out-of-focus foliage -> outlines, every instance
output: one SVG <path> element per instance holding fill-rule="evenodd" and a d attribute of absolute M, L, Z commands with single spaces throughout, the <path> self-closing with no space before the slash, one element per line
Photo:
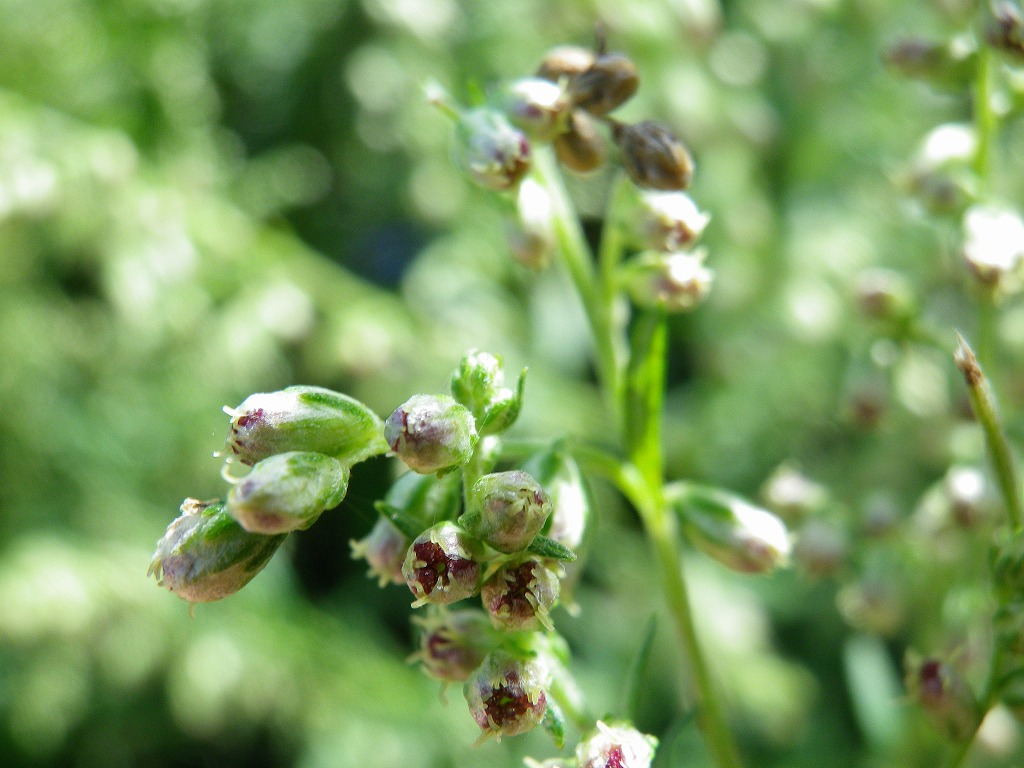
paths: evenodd
<path fill-rule="evenodd" d="M 348 540 L 366 533 L 394 467 L 385 459 L 357 467 L 344 506 L 301 534 L 244 593 L 194 612 L 144 577 L 153 546 L 185 495 L 207 498 L 221 491 L 215 458 L 227 425 L 220 406 L 297 382 L 350 392 L 384 415 L 416 392 L 442 391 L 451 367 L 470 346 L 494 351 L 531 369 L 519 434 L 546 437 L 571 432 L 601 441 L 605 426 L 588 371 L 585 327 L 558 271 L 530 275 L 510 259 L 494 202 L 472 189 L 449 159 L 449 123 L 425 104 L 421 86 L 432 78 L 457 95 L 532 71 L 548 46 L 589 42 L 600 19 L 613 46 L 636 59 L 643 83 L 621 116 L 657 115 L 680 131 L 698 160 L 693 197 L 714 217 L 704 236 L 717 277 L 708 304 L 674 324 L 668 419 L 669 476 L 722 484 L 751 496 L 786 461 L 828 489 L 817 513 L 853 542 L 836 579 L 813 580 L 791 573 L 760 582 L 724 574 L 697 553 L 691 555 L 696 609 L 749 763 L 760 766 L 934 766 L 941 743 L 900 699 L 902 652 L 959 634 L 969 655 L 985 595 L 977 574 L 984 542 L 940 524 L 934 493 L 952 464 L 983 462 L 981 438 L 962 418 L 963 391 L 951 365 L 952 328 L 974 331 L 977 314 L 969 277 L 958 256 L 957 224 L 922 212 L 893 184 L 934 125 L 971 119 L 967 91 L 938 92 L 885 71 L 880 53 L 900 34 L 947 36 L 969 27 L 967 0 L 608 0 L 505 3 L 485 0 L 0 0 L 0 761 L 6 766 L 512 766 L 551 749 L 539 735 L 471 748 L 477 730 L 460 706 L 442 707 L 434 684 L 406 665 L 408 594 L 377 589 L 349 559 Z M 624 673 L 660 596 L 635 521 L 606 488 L 597 487 L 602 519 L 577 596 L 581 614 L 555 617 L 573 646 L 574 667 L 596 712 L 620 705 Z M 667 631 L 659 631 L 638 726 L 662 738 L 661 766 L 707 763 L 679 692 L 680 660 Z M 941 345 L 896 339 L 860 313 L 853 296 L 864 269 L 900 270 Z M 1024 314 L 1018 297 L 999 309 L 997 378 L 1011 437 L 1023 434 L 1024 392 L 1012 372 L 1024 361 Z M 1012 111 L 999 134 L 999 194 L 1024 200 L 1024 132 Z M 987 765 L 1020 764 L 1020 733 L 1003 710 L 979 749 Z M 609 180 L 602 173 L 570 184 L 585 215 L 600 213 Z M 886 520 L 900 534 L 880 542 L 864 542 Z M 1023 101 L 1020 77 L 1006 106 Z"/>

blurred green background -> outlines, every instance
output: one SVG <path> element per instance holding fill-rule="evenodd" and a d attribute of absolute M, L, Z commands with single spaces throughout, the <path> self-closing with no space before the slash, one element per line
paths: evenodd
<path fill-rule="evenodd" d="M 714 218 L 704 238 L 717 282 L 706 306 L 673 322 L 668 421 L 669 474 L 723 485 L 753 498 L 780 464 L 795 467 L 828 490 L 820 516 L 849 543 L 836 574 L 816 580 L 796 570 L 767 579 L 738 578 L 695 553 L 690 559 L 697 612 L 750 766 L 933 766 L 943 747 L 900 697 L 904 649 L 943 650 L 952 636 L 969 656 L 984 616 L 980 536 L 923 523 L 922 501 L 952 465 L 984 458 L 950 360 L 954 328 L 973 332 L 978 303 L 957 254 L 957 224 L 926 213 L 893 184 L 931 127 L 971 118 L 966 90 L 941 93 L 886 71 L 881 52 L 902 34 L 948 37 L 971 29 L 972 2 L 875 0 L 0 0 L 0 762 L 5 766 L 338 766 L 432 768 L 521 765 L 522 755 L 556 755 L 543 733 L 472 747 L 478 733 L 455 688 L 441 704 L 437 685 L 404 660 L 413 649 L 406 591 L 378 588 L 349 557 L 349 540 L 364 535 L 396 467 L 385 458 L 357 467 L 344 507 L 301 533 L 242 594 L 194 611 L 144 576 L 154 545 L 185 495 L 206 499 L 224 493 L 216 458 L 227 426 L 220 406 L 296 382 L 348 391 L 385 415 L 414 392 L 440 392 L 461 353 L 472 346 L 503 354 L 510 369 L 531 366 L 520 436 L 608 438 L 587 358 L 586 325 L 560 271 L 530 274 L 509 257 L 496 202 L 464 180 L 449 158 L 449 121 L 425 104 L 421 88 L 431 78 L 457 94 L 532 72 L 546 49 L 562 42 L 590 45 L 599 19 L 612 45 L 637 60 L 643 85 L 621 118 L 659 117 L 675 127 L 698 158 L 693 196 Z M 574 653 L 574 669 L 596 713 L 617 709 L 627 668 L 661 599 L 635 518 L 606 487 L 596 486 L 602 516 L 579 593 L 581 616 L 555 616 Z M 708 765 L 680 681 L 685 675 L 666 620 L 661 622 L 638 726 L 663 738 L 658 766 Z M 903 338 L 857 311 L 857 276 L 877 265 L 900 271 L 945 349 Z M 1012 298 L 998 315 L 999 389 L 1012 435 L 1021 435 L 1024 309 Z M 998 149 L 1000 194 L 1021 201 L 1024 130 L 1011 86 Z M 1024 757 L 1016 724 L 1004 709 L 977 752 L 979 765 L 1019 765 Z M 568 180 L 589 229 L 596 234 L 610 173 Z M 896 533 L 872 540 L 873 523 Z"/>

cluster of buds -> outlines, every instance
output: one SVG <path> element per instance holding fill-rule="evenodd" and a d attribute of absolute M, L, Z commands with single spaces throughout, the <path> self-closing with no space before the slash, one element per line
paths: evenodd
<path fill-rule="evenodd" d="M 476 184 L 488 190 L 511 193 L 515 212 L 506 223 L 507 238 L 514 256 L 527 267 L 538 269 L 548 265 L 555 241 L 550 200 L 541 186 L 532 182 L 529 176 L 537 147 L 549 144 L 561 165 L 577 173 L 589 173 L 606 164 L 609 139 L 617 147 L 623 170 L 639 189 L 676 192 L 688 188 L 695 167 L 690 152 L 666 125 L 647 119 L 630 125 L 610 116 L 637 92 L 640 82 L 636 64 L 624 54 L 606 51 L 603 39 L 594 50 L 573 46 L 559 46 L 547 52 L 534 75 L 512 81 L 485 104 L 466 109 L 457 108 L 440 92 L 431 94 L 430 100 L 456 120 L 455 143 L 457 162 Z"/>
<path fill-rule="evenodd" d="M 338 505 L 346 495 L 352 465 L 387 450 L 381 419 L 361 402 L 327 389 L 295 385 L 277 392 L 250 395 L 236 408 L 224 408 L 231 418 L 225 451 L 229 466 L 236 463 L 250 467 L 248 474 L 238 479 L 225 474 L 231 485 L 225 501 L 200 502 L 189 498 L 182 505 L 180 515 L 169 527 L 158 544 L 150 568 L 160 584 L 191 603 L 215 601 L 242 589 L 266 564 L 290 532 L 309 528 L 323 512 Z"/>
<path fill-rule="evenodd" d="M 522 407 L 526 370 L 521 372 L 514 387 L 506 386 L 503 360 L 498 356 L 473 349 L 465 354 L 449 379 L 449 394 L 413 396 L 384 420 L 383 435 L 392 452 L 412 470 L 400 477 L 377 507 L 382 516 L 366 539 L 352 543 L 353 556 L 367 560 L 371 576 L 381 583 L 405 583 L 414 597 L 413 608 L 425 608 L 426 617 L 420 620 L 420 648 L 414 656 L 429 675 L 445 683 L 463 683 L 468 705 L 484 736 L 509 736 L 528 731 L 543 721 L 550 731 L 559 720 L 547 691 L 555 662 L 537 638 L 553 632 L 550 613 L 558 603 L 564 562 L 575 560 L 573 548 L 581 543 L 590 500 L 572 460 L 554 452 L 532 461 L 544 484 L 524 469 L 493 471 L 502 435 L 516 422 Z M 480 607 L 454 606 L 476 596 Z"/>
<path fill-rule="evenodd" d="M 713 274 L 704 264 L 706 249 L 693 247 L 710 221 L 710 217 L 700 209 L 686 192 L 668 187 L 653 189 L 637 189 L 633 199 L 634 243 L 639 252 L 622 266 L 623 282 L 635 304 L 644 309 L 660 308 L 669 313 L 686 312 L 702 302 L 710 290 Z"/>

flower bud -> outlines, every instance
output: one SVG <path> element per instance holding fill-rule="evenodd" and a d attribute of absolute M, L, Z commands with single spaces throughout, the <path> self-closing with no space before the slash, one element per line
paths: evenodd
<path fill-rule="evenodd" d="M 966 213 L 964 219 L 965 242 L 963 248 L 963 255 L 969 267 L 980 282 L 988 286 L 1008 288 L 1012 278 L 1016 278 L 1014 288 L 1019 288 L 1019 269 L 1024 258 L 1024 222 L 1015 211 L 992 207 L 973 206 Z"/>
<path fill-rule="evenodd" d="M 807 575 L 820 579 L 833 575 L 845 562 L 848 552 L 848 543 L 846 533 L 834 523 L 815 519 L 804 524 L 798 532 L 793 551 L 794 560 Z"/>
<path fill-rule="evenodd" d="M 450 521 L 445 521 L 430 528 L 414 540 L 407 553 L 402 569 L 405 580 L 416 599 L 414 607 L 429 603 L 437 605 L 445 605 L 470 597 L 478 591 L 480 567 L 476 559 L 477 542 L 456 524 Z"/>
<path fill-rule="evenodd" d="M 763 484 L 760 495 L 765 505 L 788 523 L 795 523 L 820 510 L 826 503 L 828 496 L 826 489 L 808 478 L 798 470 L 784 463 L 776 468 Z"/>
<path fill-rule="evenodd" d="M 555 250 L 554 214 L 550 195 L 546 189 L 535 180 L 527 178 L 519 185 L 514 215 L 506 221 L 506 238 L 513 255 L 519 263 L 530 269 L 541 270 L 547 267 Z"/>
<path fill-rule="evenodd" d="M 485 614 L 478 610 L 447 611 L 442 609 L 423 618 L 417 616 L 414 620 L 422 629 L 419 638 L 419 650 L 412 658 L 421 662 L 425 672 L 435 679 L 445 682 L 465 682 L 484 660 L 489 644 L 489 623 Z"/>
<path fill-rule="evenodd" d="M 890 322 L 900 322 L 909 318 L 912 312 L 913 302 L 911 291 L 906 279 L 900 273 L 880 268 L 871 268 L 858 274 L 856 285 L 856 300 L 860 309 L 866 316 L 879 320 Z"/>
<path fill-rule="evenodd" d="M 390 447 L 406 465 L 418 473 L 424 474 L 445 472 L 465 464 L 471 458 L 478 438 L 474 418 L 468 409 L 449 396 L 415 395 L 394 411 L 384 423 L 384 437 Z"/>
<path fill-rule="evenodd" d="M 503 736 L 513 736 L 530 731 L 540 723 L 544 716 L 547 706 L 546 688 L 548 684 L 548 673 L 536 660 L 524 661 L 498 650 L 488 656 L 465 685 L 464 692 L 471 714 L 486 736 L 492 735 L 499 739 Z"/>
<path fill-rule="evenodd" d="M 554 629 L 548 614 L 557 601 L 559 592 L 559 575 L 539 559 L 531 557 L 523 560 L 506 563 L 483 584 L 481 591 L 482 602 L 489 614 L 493 625 L 496 629 L 508 631 L 534 630 L 543 627 L 549 630 Z"/>
<path fill-rule="evenodd" d="M 1024 14 L 1016 4 L 1002 0 L 991 7 L 992 15 L 986 24 L 985 35 L 986 41 L 994 48 L 1012 54 L 1017 57 L 1024 56 Z"/>
<path fill-rule="evenodd" d="M 277 534 L 309 528 L 323 512 L 339 504 L 346 494 L 350 471 L 339 461 L 323 454 L 312 452 L 289 452 L 268 457 L 257 463 L 246 477 L 238 481 L 230 490 L 226 504 L 228 512 L 250 533 Z"/>
<path fill-rule="evenodd" d="M 579 467 L 570 455 L 560 450 L 553 450 L 533 458 L 524 466 L 524 470 L 534 477 L 544 490 L 551 504 L 552 511 L 547 524 L 540 532 L 559 543 L 574 550 L 582 544 L 593 507 L 589 489 Z"/>
<path fill-rule="evenodd" d="M 621 152 L 624 169 L 632 181 L 641 189 L 670 190 L 685 190 L 690 184 L 694 168 L 694 164 L 689 152 L 667 127 L 654 121 L 643 121 L 633 125 L 615 124 L 613 134 Z"/>
<path fill-rule="evenodd" d="M 977 704 L 973 693 L 963 677 L 951 666 L 935 658 L 918 659 L 908 654 L 905 681 L 908 693 L 924 710 L 939 731 L 952 740 L 959 742 L 970 737 L 976 730 L 979 715 Z"/>
<path fill-rule="evenodd" d="M 779 518 L 732 495 L 712 488 L 706 488 L 685 483 L 673 483 L 665 488 L 665 500 L 681 517 L 687 532 L 695 544 L 709 555 L 731 569 L 746 573 L 767 573 L 786 562 L 790 552 L 790 544 L 786 528 Z"/>
<path fill-rule="evenodd" d="M 647 309 L 661 308 L 670 313 L 684 312 L 692 309 L 702 302 L 710 290 L 714 274 L 704 266 L 705 251 L 700 249 L 693 252 L 660 253 L 651 251 L 643 253 L 632 259 L 625 265 L 624 274 L 627 288 L 633 300 L 639 307 Z"/>
<path fill-rule="evenodd" d="M 504 371 L 501 357 L 474 349 L 467 352 L 460 361 L 450 380 L 450 389 L 456 400 L 470 409 L 475 419 L 481 419 L 490 405 L 504 387 Z"/>
<path fill-rule="evenodd" d="M 388 450 L 382 438 L 382 423 L 378 416 L 360 402 L 340 393 L 313 386 L 293 386 L 277 392 L 254 394 L 247 398 L 235 409 L 224 408 L 232 418 L 226 446 L 239 462 L 251 465 L 272 455 L 292 451 L 312 451 L 332 456 L 348 466 Z"/>
<path fill-rule="evenodd" d="M 550 142 L 558 133 L 562 132 L 568 113 L 568 103 L 561 87 L 547 79 L 537 78 L 522 78 L 510 84 L 501 99 L 502 107 L 512 123 L 526 133 L 531 140 L 542 142 Z"/>
<path fill-rule="evenodd" d="M 638 218 L 639 244 L 641 248 L 664 252 L 679 251 L 689 246 L 698 239 L 710 220 L 710 216 L 700 211 L 690 196 L 680 191 L 644 191 L 639 195 Z"/>
<path fill-rule="evenodd" d="M 456 474 L 449 474 L 439 477 L 432 475 L 422 475 L 411 471 L 403 474 L 393 483 L 383 499 L 375 504 L 376 509 L 384 516 L 392 519 L 399 514 L 417 534 L 437 522 L 453 519 L 461 509 L 462 501 L 461 478 Z"/>
<path fill-rule="evenodd" d="M 496 191 L 503 191 L 513 188 L 529 170 L 531 149 L 526 135 L 510 123 L 500 112 L 485 108 L 479 108 L 467 112 L 460 117 L 456 131 L 459 159 L 479 186 Z"/>
<path fill-rule="evenodd" d="M 204 502 L 189 497 L 182 503 L 180 516 L 168 526 L 165 534 L 158 543 L 147 575 L 155 575 L 159 584 L 191 603 L 211 602 L 235 593 L 248 583 L 266 564 L 284 541 L 286 535 L 270 536 L 246 532 L 229 514 L 221 501 Z"/>
<path fill-rule="evenodd" d="M 383 587 L 390 583 L 399 584 L 406 583 L 402 569 L 410 543 L 408 538 L 403 534 L 385 517 L 379 517 L 373 528 L 366 537 L 358 541 L 350 541 L 352 559 L 365 559 L 369 566 L 368 576 L 377 578 L 379 586 Z"/>
<path fill-rule="evenodd" d="M 576 757 L 578 768 L 650 768 L 658 743 L 655 737 L 643 734 L 627 723 L 606 723 L 597 721 L 595 730 L 584 738 L 577 746 Z"/>
<path fill-rule="evenodd" d="M 461 521 L 471 533 L 502 553 L 513 553 L 526 549 L 540 531 L 551 513 L 551 504 L 542 488 L 528 473 L 519 470 L 484 475 L 476 482 L 472 490 L 470 511 L 463 515 Z"/>
<path fill-rule="evenodd" d="M 568 118 L 567 130 L 556 137 L 553 144 L 557 158 L 563 165 L 576 172 L 585 173 L 595 170 L 603 164 L 605 159 L 605 144 L 594 120 L 582 111 L 573 111 Z"/>
<path fill-rule="evenodd" d="M 633 96 L 639 87 L 639 75 L 635 64 L 626 56 L 614 53 L 602 53 L 596 57 L 592 65 L 569 81 L 569 97 L 573 105 L 597 116 L 607 114 L 623 104 Z"/>
<path fill-rule="evenodd" d="M 975 65 L 976 51 L 974 45 L 958 37 L 950 41 L 937 41 L 910 37 L 896 41 L 885 51 L 884 60 L 887 65 L 906 77 L 922 80 L 937 88 L 956 91 L 965 87 L 970 81 Z"/>
<path fill-rule="evenodd" d="M 840 613 L 848 624 L 858 630 L 881 636 L 893 636 L 903 625 L 906 618 L 906 612 L 903 601 L 896 591 L 892 581 L 876 575 L 872 575 L 860 581 L 845 585 L 837 594 L 836 603 Z"/>
<path fill-rule="evenodd" d="M 537 71 L 537 77 L 554 82 L 558 82 L 564 79 L 569 80 L 587 70 L 594 64 L 596 56 L 591 50 L 577 46 L 563 45 L 551 49 L 547 52 Z"/>

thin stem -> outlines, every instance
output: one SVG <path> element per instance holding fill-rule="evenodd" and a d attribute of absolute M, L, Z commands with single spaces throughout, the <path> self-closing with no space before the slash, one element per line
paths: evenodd
<path fill-rule="evenodd" d="M 678 544 L 679 535 L 675 518 L 665 512 L 662 502 L 652 494 L 639 471 L 635 467 L 627 466 L 619 476 L 619 488 L 637 509 L 656 555 L 665 591 L 665 597 L 693 678 L 695 698 L 699 712 L 698 718 L 717 768 L 740 768 L 741 763 L 724 715 L 704 652 L 697 636 Z"/>
<path fill-rule="evenodd" d="M 959 345 L 955 357 L 956 364 L 965 377 L 973 410 L 983 430 L 991 461 L 1006 509 L 1009 525 L 1014 532 L 1020 530 L 1024 519 L 1011 449 L 1005 435 L 1002 431 L 989 385 L 974 353 L 963 338 L 959 336 Z"/>
<path fill-rule="evenodd" d="M 991 50 L 986 44 L 979 47 L 974 89 L 974 122 L 977 144 L 973 164 L 973 169 L 984 188 L 989 178 L 993 141 L 997 126 L 997 118 L 992 108 L 992 91 L 993 55 Z"/>
<path fill-rule="evenodd" d="M 641 405 L 627 423 L 625 314 L 618 311 L 623 299 L 615 274 L 624 251 L 621 216 L 628 202 L 629 188 L 618 182 L 609 205 L 598 270 L 594 266 L 591 253 L 549 150 L 539 149 L 535 156 L 534 175 L 551 196 L 554 227 L 561 255 L 583 305 L 592 333 L 600 385 L 621 440 L 629 453 L 629 460 L 625 462 L 596 449 L 573 450 L 574 455 L 586 466 L 609 478 L 637 509 L 660 569 L 666 600 L 692 675 L 701 725 L 717 768 L 740 768 L 741 764 L 704 653 L 697 636 L 682 565 L 676 518 L 666 512 L 663 497 L 661 428 L 665 381 L 664 372 L 667 338 L 664 317 L 655 317 L 641 349 L 633 349 L 635 377 L 630 379 L 630 399 Z"/>
<path fill-rule="evenodd" d="M 607 407 L 620 434 L 623 422 L 621 398 L 617 395 L 622 391 L 622 366 L 612 327 L 611 311 L 604 301 L 594 268 L 593 257 L 571 202 L 558 173 L 552 153 L 548 148 L 538 148 L 535 153 L 534 175 L 551 196 L 553 222 L 560 253 L 582 303 L 592 334 L 599 380 L 607 402 Z"/>

